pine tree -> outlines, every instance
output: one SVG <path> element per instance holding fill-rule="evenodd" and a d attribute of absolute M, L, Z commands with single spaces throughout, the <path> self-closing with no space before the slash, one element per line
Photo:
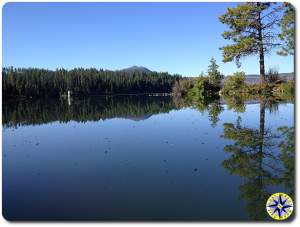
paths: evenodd
<path fill-rule="evenodd" d="M 280 50 L 277 53 L 284 56 L 289 55 L 294 55 L 295 43 L 295 10 L 293 6 L 289 3 L 283 3 L 284 13 L 280 23 L 281 32 L 279 36 L 280 39 L 283 43 Z"/>
<path fill-rule="evenodd" d="M 11 67 L 2 69 L 3 97 L 14 96 L 24 96 L 41 97 L 50 96 L 55 97 L 63 95 L 69 90 L 74 94 L 84 95 L 95 94 L 128 93 L 167 93 L 171 92 L 173 85 L 180 77 L 179 75 L 171 75 L 167 73 L 156 73 L 158 72 L 143 73 L 101 70 L 77 68 L 71 70 L 59 69 L 54 71 L 50 70 L 30 68 L 24 69 L 26 68 L 16 69 Z"/>
<path fill-rule="evenodd" d="M 220 87 L 221 83 L 221 82 L 224 77 L 220 72 L 218 69 L 220 67 L 217 64 L 215 59 L 211 57 L 210 64 L 208 67 L 208 73 L 209 81 L 212 85 L 216 87 Z"/>
<path fill-rule="evenodd" d="M 281 8 L 274 3 L 258 2 L 250 2 L 241 4 L 236 7 L 228 8 L 225 14 L 219 17 L 219 19 L 222 23 L 227 25 L 230 28 L 222 34 L 225 39 L 233 41 L 234 42 L 221 48 L 223 52 L 223 62 L 229 62 L 235 60 L 238 66 L 240 66 L 240 58 L 253 55 L 259 55 L 260 77 L 261 83 L 265 82 L 265 65 L 264 58 L 265 54 L 271 51 L 274 47 L 278 47 L 281 43 L 278 43 L 278 33 L 275 28 L 280 20 L 280 13 L 278 13 Z"/>

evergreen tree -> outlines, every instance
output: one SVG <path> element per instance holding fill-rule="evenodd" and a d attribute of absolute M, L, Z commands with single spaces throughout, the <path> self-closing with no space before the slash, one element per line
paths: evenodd
<path fill-rule="evenodd" d="M 265 65 L 264 58 L 265 54 L 271 51 L 274 47 L 278 47 L 279 43 L 277 43 L 279 33 L 275 29 L 280 20 L 280 8 L 275 3 L 259 2 L 250 2 L 241 4 L 236 7 L 228 8 L 225 14 L 218 18 L 221 22 L 230 28 L 222 34 L 224 38 L 234 42 L 221 48 L 223 52 L 223 62 L 229 62 L 235 60 L 238 66 L 240 66 L 240 58 L 253 55 L 259 55 L 260 77 L 261 83 L 265 82 Z"/>
<path fill-rule="evenodd" d="M 220 72 L 218 69 L 220 67 L 217 64 L 215 59 L 211 57 L 210 64 L 208 67 L 208 73 L 209 81 L 213 86 L 220 87 L 221 85 L 222 80 L 224 77 Z"/>
<path fill-rule="evenodd" d="M 50 70 L 30 68 L 24 68 L 18 69 L 10 67 L 2 69 L 3 95 L 5 97 L 10 96 L 43 97 L 47 96 L 49 97 L 65 95 L 69 89 L 74 94 L 84 95 L 95 94 L 105 94 L 122 93 L 126 94 L 149 93 L 167 93 L 171 92 L 173 85 L 180 77 L 177 75 L 174 76 L 164 72 L 138 72 L 120 71 L 98 70 L 93 68 L 89 69 L 77 68 L 71 70 L 59 69 L 54 71 Z"/>
<path fill-rule="evenodd" d="M 280 33 L 279 37 L 283 42 L 283 44 L 278 52 L 279 55 L 281 55 L 285 56 L 291 54 L 289 55 L 294 55 L 295 43 L 295 10 L 293 6 L 289 3 L 283 3 L 284 13 L 282 18 L 280 22 L 281 33 Z"/>

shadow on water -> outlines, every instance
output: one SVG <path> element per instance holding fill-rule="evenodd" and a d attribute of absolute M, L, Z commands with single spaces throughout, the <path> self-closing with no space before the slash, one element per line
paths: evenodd
<path fill-rule="evenodd" d="M 294 128 L 285 126 L 280 127 L 274 130 L 265 128 L 265 113 L 267 108 L 271 113 L 278 109 L 278 103 L 273 100 L 268 100 L 260 99 L 260 105 L 259 128 L 243 126 L 241 117 L 239 115 L 235 123 L 224 123 L 223 128 L 223 133 L 222 137 L 233 142 L 233 143 L 224 147 L 224 151 L 231 156 L 222 162 L 223 167 L 228 170 L 231 174 L 240 176 L 245 180 L 240 186 L 240 197 L 246 201 L 246 210 L 251 220 L 264 220 L 268 218 L 265 207 L 266 201 L 270 195 L 278 191 L 272 190 L 272 186 L 281 185 L 292 198 L 294 198 L 294 176 L 295 154 Z M 233 109 L 238 112 L 245 112 L 245 103 L 240 99 L 238 100 L 229 100 L 228 107 Z"/>

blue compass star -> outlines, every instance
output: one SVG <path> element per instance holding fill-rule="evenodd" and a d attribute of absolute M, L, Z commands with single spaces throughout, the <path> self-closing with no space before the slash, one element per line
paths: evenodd
<path fill-rule="evenodd" d="M 285 204 L 287 200 L 287 199 L 283 201 L 281 195 L 279 195 L 277 201 L 273 199 L 274 204 L 268 205 L 268 207 L 270 207 L 274 208 L 273 213 L 273 214 L 277 212 L 278 212 L 279 217 L 281 217 L 282 213 L 283 212 L 287 213 L 285 209 L 293 206 Z"/>

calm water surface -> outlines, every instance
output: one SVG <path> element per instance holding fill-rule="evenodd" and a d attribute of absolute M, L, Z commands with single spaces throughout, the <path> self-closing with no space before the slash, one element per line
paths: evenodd
<path fill-rule="evenodd" d="M 294 124 L 294 104 L 285 102 L 275 103 L 260 100 L 238 105 L 220 102 L 195 107 L 189 106 L 184 107 L 173 102 L 171 97 L 151 97 L 128 96 L 124 97 L 101 97 L 73 100 L 69 103 L 63 100 L 31 101 L 21 101 L 3 104 L 3 215 L 10 220 L 203 220 L 269 220 L 265 208 L 265 202 L 270 194 L 279 191 L 294 195 L 294 156 L 292 151 L 285 156 L 284 146 L 290 146 L 288 138 Z"/>

